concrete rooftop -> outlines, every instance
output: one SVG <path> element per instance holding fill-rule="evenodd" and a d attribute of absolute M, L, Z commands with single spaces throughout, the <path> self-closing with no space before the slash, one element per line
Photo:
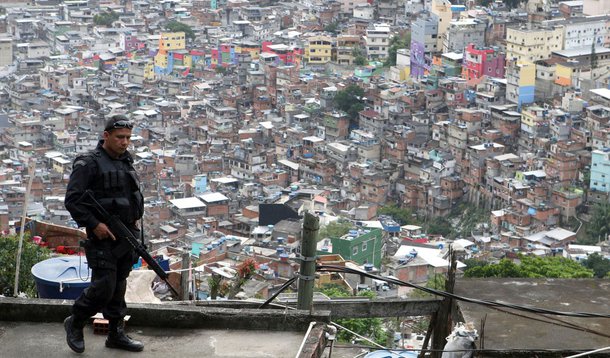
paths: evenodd
<path fill-rule="evenodd" d="M 73 301 L 48 299 L 21 299 L 0 296 L 0 358 L 41 357 L 136 357 L 176 357 L 239 358 L 296 357 L 299 352 L 308 352 L 315 343 L 315 334 L 307 334 L 310 322 L 330 323 L 330 311 L 307 311 L 276 309 L 231 308 L 210 306 L 203 302 L 204 306 L 185 303 L 155 304 L 128 304 L 131 319 L 127 322 L 127 332 L 133 338 L 141 341 L 146 345 L 143 353 L 135 353 L 105 348 L 105 335 L 94 334 L 92 324 L 85 326 L 85 352 L 80 355 L 71 351 L 67 345 L 62 321 L 69 313 L 69 309 Z M 332 352 L 332 358 L 351 358 L 363 352 L 360 348 L 335 347 Z M 327 357 L 329 349 L 325 349 L 323 357 Z"/>
<path fill-rule="evenodd" d="M 459 308 L 467 322 L 473 322 L 481 338 L 478 342 L 479 348 L 484 342 L 484 349 L 495 350 L 560 350 L 567 352 L 597 349 L 610 346 L 610 318 L 589 318 L 558 316 L 548 316 L 509 309 L 498 310 L 482 305 L 459 302 Z M 487 279 L 460 279 L 456 282 L 455 289 L 456 294 L 473 298 L 530 306 L 559 311 L 582 312 L 610 314 L 610 281 L 594 279 L 520 279 L 485 278 Z M 485 318 L 484 331 L 481 330 L 481 322 Z M 573 328 L 564 327 L 565 323 L 573 325 Z M 587 332 L 586 329 L 600 333 Z M 509 313 L 515 313 L 522 316 L 518 316 Z"/>
<path fill-rule="evenodd" d="M 147 327 L 140 326 L 128 327 L 128 334 L 133 338 L 142 341 L 145 345 L 144 351 L 140 353 L 125 352 L 114 349 L 109 349 L 104 346 L 105 336 L 94 334 L 91 324 L 85 327 L 85 352 L 79 355 L 71 351 L 65 341 L 65 332 L 61 323 L 17 322 L 0 322 L 0 345 L 2 349 L 1 356 L 6 358 L 37 357 L 102 357 L 106 356 L 117 357 L 203 357 L 216 358 L 267 357 L 295 357 L 306 332 L 276 331 L 252 331 L 220 329 L 190 329 Z"/>

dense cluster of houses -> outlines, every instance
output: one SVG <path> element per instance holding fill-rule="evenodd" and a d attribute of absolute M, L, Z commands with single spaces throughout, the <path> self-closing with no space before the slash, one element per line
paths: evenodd
<path fill-rule="evenodd" d="M 568 252 L 578 233 L 567 226 L 595 203 L 608 202 L 610 190 L 610 18 L 608 1 L 528 1 L 514 10 L 497 0 L 484 8 L 469 0 L 459 6 L 447 0 L 317 0 L 278 2 L 265 0 L 57 1 L 15 2 L 3 7 L 0 19 L 0 227 L 5 234 L 15 232 L 23 215 L 24 199 L 28 197 L 27 217 L 57 226 L 75 226 L 62 202 L 74 155 L 95 147 L 107 117 L 126 113 L 135 124 L 132 149 L 146 198 L 145 228 L 151 248 L 170 257 L 186 250 L 205 267 L 231 266 L 247 257 L 257 257 L 262 277 L 279 282 L 293 275 L 299 264 L 290 258 L 299 253 L 303 210 L 317 213 L 323 225 L 342 218 L 354 223 L 346 236 L 321 238 L 317 253 L 333 255 L 331 259 L 411 280 L 425 281 L 429 273 L 445 269 L 447 244 L 443 239 L 424 249 L 415 240 L 429 237 L 416 226 L 399 227 L 377 217 L 378 207 L 395 204 L 425 218 L 444 217 L 465 201 L 489 210 L 489 226 L 459 243 L 466 256 L 519 249 L 548 255 Z M 352 100 L 364 106 L 354 117 L 338 109 L 333 97 L 357 85 L 365 95 Z M 579 252 L 599 249 L 578 246 Z M 113 20 L 102 24 L 100 14 Z"/>

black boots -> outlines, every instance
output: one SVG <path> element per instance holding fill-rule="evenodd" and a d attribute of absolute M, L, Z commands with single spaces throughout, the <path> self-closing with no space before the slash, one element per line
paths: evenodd
<path fill-rule="evenodd" d="M 109 320 L 109 334 L 107 339 L 105 343 L 106 347 L 110 348 L 114 348 L 121 349 L 134 352 L 139 352 L 143 350 L 144 346 L 141 342 L 132 339 L 125 334 L 123 320 L 122 319 L 118 320 Z"/>
<path fill-rule="evenodd" d="M 86 321 L 78 318 L 73 315 L 71 315 L 64 320 L 64 326 L 67 334 L 66 338 L 68 346 L 74 351 L 78 353 L 84 352 L 85 348 L 84 338 L 83 333 L 83 329 Z"/>

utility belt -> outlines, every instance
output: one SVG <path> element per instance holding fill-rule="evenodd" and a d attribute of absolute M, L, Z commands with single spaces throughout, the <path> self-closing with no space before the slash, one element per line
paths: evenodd
<path fill-rule="evenodd" d="M 117 263 L 119 259 L 124 259 L 127 255 L 134 265 L 138 260 L 138 256 L 132 246 L 126 238 L 116 237 L 116 241 L 112 241 L 108 239 L 100 240 L 94 237 L 89 237 L 88 239 L 80 242 L 80 244 L 85 250 L 85 254 L 90 268 L 105 269 L 116 271 L 117 267 Z"/>

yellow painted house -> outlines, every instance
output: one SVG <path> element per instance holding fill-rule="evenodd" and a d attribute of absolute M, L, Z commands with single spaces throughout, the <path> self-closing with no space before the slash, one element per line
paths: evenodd
<path fill-rule="evenodd" d="M 144 67 L 144 79 L 149 80 L 154 80 L 155 76 L 154 71 L 154 65 L 152 62 L 148 62 Z"/>
<path fill-rule="evenodd" d="M 159 40 L 159 50 L 155 58 L 155 66 L 163 68 L 167 68 L 168 64 L 167 51 L 182 50 L 186 48 L 186 37 L 184 32 L 175 32 L 173 33 L 161 33 Z"/>
<path fill-rule="evenodd" d="M 522 129 L 525 126 L 529 128 L 533 128 L 546 120 L 543 113 L 545 110 L 544 108 L 534 105 L 528 106 L 523 108 L 521 112 L 521 119 Z M 528 130 L 530 133 L 532 132 Z"/>
<path fill-rule="evenodd" d="M 563 44 L 563 27 L 559 26 L 551 27 L 530 28 L 524 25 L 512 26 L 507 28 L 506 39 L 506 56 L 507 60 L 512 60 L 533 62 L 540 60 L 551 58 L 551 52 L 562 50 Z"/>
<path fill-rule="evenodd" d="M 186 45 L 186 37 L 184 32 L 176 32 L 174 33 L 161 33 L 159 41 L 159 50 L 169 51 L 172 50 L 181 50 L 185 49 Z"/>
<path fill-rule="evenodd" d="M 331 61 L 332 57 L 332 40 L 329 36 L 318 35 L 309 38 L 305 49 L 305 57 L 307 61 L 311 64 L 323 64 Z"/>
<path fill-rule="evenodd" d="M 554 82 L 560 86 L 567 87 L 571 86 L 572 82 L 572 77 L 574 70 L 574 66 L 569 63 L 558 63 L 556 66 L 556 78 Z"/>

